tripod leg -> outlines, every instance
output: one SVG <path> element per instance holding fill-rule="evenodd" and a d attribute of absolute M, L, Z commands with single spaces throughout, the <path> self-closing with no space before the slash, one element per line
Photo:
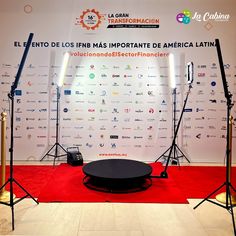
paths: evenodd
<path fill-rule="evenodd" d="M 10 179 L 9 179 L 5 182 L 6 183 L 1 186 L 0 191 L 0 193 L 2 189 L 9 183 Z"/>
<path fill-rule="evenodd" d="M 61 156 L 66 156 L 67 154 L 67 152 L 61 144 L 57 143 L 54 145 L 56 145 L 54 158 L 53 165 L 55 165 L 55 162 L 56 158 L 63 157 Z M 58 147 L 60 147 L 65 153 L 66 154 L 58 155 Z"/>
<path fill-rule="evenodd" d="M 174 158 L 176 161 L 180 169 L 180 164 L 178 156 L 178 148 L 177 150 L 178 147 L 175 143 L 174 150 Z"/>
<path fill-rule="evenodd" d="M 14 222 L 15 224 L 14 219 L 14 205 L 13 203 L 11 207 L 12 217 L 12 229 L 14 232 L 15 226 Z"/>
<path fill-rule="evenodd" d="M 190 162 L 190 161 L 186 156 L 176 144 L 178 150 L 188 162 L 189 164 Z"/>
<path fill-rule="evenodd" d="M 214 191 L 211 193 L 199 203 L 192 209 L 195 209 L 199 206 L 205 201 L 209 199 L 212 195 L 222 188 L 225 184 L 224 182 L 223 184 Z"/>
<path fill-rule="evenodd" d="M 234 235 L 236 235 L 236 229 L 234 216 L 233 207 L 231 204 L 231 209 L 232 207 L 231 212 L 233 225 Z"/>
<path fill-rule="evenodd" d="M 234 192 L 236 192 L 236 190 L 230 183 L 230 185 Z"/>
<path fill-rule="evenodd" d="M 67 152 L 62 145 L 58 143 L 58 145 L 66 154 Z"/>
<path fill-rule="evenodd" d="M 11 177 L 9 178 L 10 188 L 10 201 L 9 206 L 11 207 L 12 217 L 12 229 L 13 231 L 15 227 L 14 226 L 14 203 L 13 188 L 13 178 Z"/>
<path fill-rule="evenodd" d="M 48 151 L 40 160 L 41 162 L 49 153 L 50 155 L 51 150 L 54 148 L 56 144 L 54 144 Z"/>
<path fill-rule="evenodd" d="M 27 195 L 31 197 L 31 199 L 37 203 L 38 204 L 40 203 L 27 191 L 24 187 L 23 189 L 23 185 L 22 187 L 15 179 L 12 180 L 24 191 Z"/>
<path fill-rule="evenodd" d="M 159 159 L 156 159 L 155 163 L 156 162 L 161 159 L 161 158 L 165 156 L 165 154 L 169 151 L 171 147 L 169 147 L 162 155 L 157 158 Z"/>
<path fill-rule="evenodd" d="M 53 166 L 55 166 L 55 161 L 58 156 L 58 144 L 56 141 L 55 148 L 55 153 L 53 162 Z"/>
<path fill-rule="evenodd" d="M 234 235 L 236 235 L 236 230 L 235 223 L 234 214 L 233 207 L 235 206 L 232 205 L 232 201 L 230 189 L 230 186 L 228 186 L 229 199 L 230 203 L 230 213 L 232 217 L 232 221 L 233 225 Z"/>

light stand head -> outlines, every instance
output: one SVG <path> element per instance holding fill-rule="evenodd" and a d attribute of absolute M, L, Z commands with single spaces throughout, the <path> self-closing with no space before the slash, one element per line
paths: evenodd
<path fill-rule="evenodd" d="M 170 76 L 171 88 L 174 89 L 176 88 L 176 84 L 175 71 L 174 55 L 171 53 L 169 55 L 169 68 Z"/>
<path fill-rule="evenodd" d="M 61 71 L 58 83 L 57 84 L 58 87 L 62 87 L 64 80 L 64 78 L 66 71 L 69 59 L 69 52 L 67 52 L 64 54 L 63 61 Z"/>
<path fill-rule="evenodd" d="M 14 96 L 15 91 L 18 85 L 19 80 L 25 63 L 25 61 L 27 57 L 29 49 L 31 45 L 32 40 L 34 35 L 33 33 L 30 33 L 28 38 L 24 52 L 20 63 L 19 66 L 17 73 L 15 77 L 15 81 L 13 83 L 11 87 L 11 90 L 9 94 L 8 95 L 11 100 Z"/>
<path fill-rule="evenodd" d="M 190 86 L 193 82 L 194 78 L 194 67 L 193 62 L 188 62 L 187 65 L 187 81 Z"/>

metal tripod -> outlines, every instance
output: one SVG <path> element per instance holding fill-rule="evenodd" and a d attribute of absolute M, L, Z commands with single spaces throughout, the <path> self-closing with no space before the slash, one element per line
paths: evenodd
<path fill-rule="evenodd" d="M 35 200 L 31 194 L 24 188 L 20 185 L 18 181 L 15 180 L 13 173 L 13 169 L 14 145 L 14 133 L 13 135 L 14 127 L 14 100 L 15 90 L 17 87 L 23 67 L 28 53 L 29 48 L 31 44 L 33 36 L 33 33 L 30 33 L 25 49 L 19 68 L 13 84 L 11 87 L 11 91 L 8 95 L 11 101 L 11 121 L 10 125 L 11 129 L 10 140 L 10 146 L 9 150 L 10 156 L 10 174 L 8 179 L 5 184 L 1 185 L 0 192 L 9 182 L 10 188 L 10 200 L 11 201 L 7 202 L 0 201 L 0 204 L 3 204 L 11 207 L 12 217 L 12 230 L 16 229 L 15 228 L 14 206 L 14 205 L 18 203 L 24 199 L 29 196 L 34 201 L 38 204 L 39 204 L 37 200 Z M 24 191 L 26 195 L 14 201 L 13 187 L 13 183 L 15 184 Z"/>
<path fill-rule="evenodd" d="M 231 100 L 232 98 L 232 94 L 228 91 L 228 87 L 225 74 L 224 67 L 220 46 L 219 39 L 216 39 L 215 42 L 218 55 L 219 62 L 224 90 L 225 97 L 227 101 L 227 133 L 226 160 L 226 175 L 225 182 L 210 194 L 192 209 L 195 209 L 203 203 L 203 202 L 208 201 L 225 209 L 231 214 L 233 226 L 234 234 L 236 236 L 236 229 L 234 215 L 233 209 L 236 205 L 235 204 L 235 200 L 233 203 L 233 199 L 232 190 L 236 193 L 236 189 L 232 186 L 230 177 L 231 169 L 232 139 L 232 116 L 230 115 L 233 104 Z M 224 204 L 222 204 L 213 201 L 209 199 L 209 198 L 223 188 L 224 186 L 226 191 L 225 193 L 224 200 L 225 201 L 219 201 Z"/>
<path fill-rule="evenodd" d="M 171 159 L 171 163 L 174 164 L 178 164 L 179 166 L 179 159 L 184 157 L 189 163 L 190 163 L 189 159 L 186 156 L 181 150 L 176 143 L 176 139 L 178 130 L 177 131 L 176 122 L 176 88 L 174 88 L 173 91 L 173 136 L 176 136 L 173 140 L 172 145 L 160 156 L 158 158 L 155 162 L 159 161 L 162 157 L 166 161 L 168 157 L 168 163 Z M 187 99 L 186 100 L 187 102 Z"/>
<path fill-rule="evenodd" d="M 13 164 L 13 141 L 14 137 L 13 133 L 14 125 L 13 126 L 14 116 L 13 114 L 14 110 L 14 96 L 12 97 L 9 96 L 11 100 L 11 138 L 11 142 L 9 150 L 10 154 L 10 172 L 9 177 L 5 184 L 0 188 L 0 192 L 9 182 L 10 188 L 10 201 L 8 202 L 1 202 L 0 200 L 0 204 L 3 204 L 11 207 L 12 215 L 12 230 L 16 229 L 15 228 L 14 219 L 14 205 L 21 201 L 27 197 L 29 196 L 31 198 L 38 204 L 39 204 L 37 200 L 35 200 L 33 196 L 24 188 L 20 185 L 18 181 L 16 181 L 13 175 L 13 169 L 14 171 Z M 26 194 L 25 196 L 14 201 L 13 184 L 14 183 L 23 190 Z"/>
<path fill-rule="evenodd" d="M 59 142 L 59 105 L 60 95 L 59 86 L 57 86 L 57 100 L 56 113 L 56 141 L 55 143 L 41 159 L 40 161 L 41 161 L 47 156 L 49 156 L 54 157 L 53 164 L 54 166 L 55 164 L 55 160 L 60 157 L 65 156 L 67 155 L 67 151 L 64 148 Z M 59 154 L 59 149 L 60 149 L 66 153 L 64 154 Z M 54 154 L 51 154 L 53 150 L 54 148 L 55 150 Z"/>
<path fill-rule="evenodd" d="M 235 224 L 234 213 L 233 209 L 236 205 L 235 198 L 236 200 L 236 195 L 232 195 L 232 189 L 235 193 L 236 191 L 236 189 L 232 186 L 230 178 L 231 170 L 231 151 L 230 144 L 229 147 L 230 149 L 228 149 L 228 144 L 227 145 L 227 151 L 226 170 L 226 181 L 215 190 L 211 193 L 193 208 L 194 210 L 204 202 L 207 201 L 219 206 L 227 210 L 232 215 L 232 219 L 234 234 L 236 236 L 236 229 Z M 223 204 L 221 204 L 210 199 L 211 197 L 221 189 L 223 188 L 225 187 L 226 192 L 224 193 L 222 193 L 216 196 L 216 199 Z M 231 130 L 229 133 L 229 138 L 232 137 L 232 119 L 230 119 L 228 123 L 231 127 L 229 130 Z M 232 144 L 232 139 L 230 140 L 226 142 Z M 228 138 L 228 133 L 227 136 Z"/>

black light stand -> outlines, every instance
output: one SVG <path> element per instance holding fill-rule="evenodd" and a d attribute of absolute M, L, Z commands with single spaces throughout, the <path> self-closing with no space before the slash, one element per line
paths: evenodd
<path fill-rule="evenodd" d="M 189 159 L 188 159 L 178 146 L 176 143 L 176 138 L 174 138 L 173 141 L 174 141 L 170 147 L 160 156 L 158 158 L 155 162 L 157 162 L 162 158 L 164 158 L 165 161 L 167 157 L 172 160 L 171 163 L 174 164 L 178 164 L 179 166 L 179 159 L 184 157 L 189 163 L 190 163 Z M 174 88 L 173 91 L 173 135 L 175 135 L 176 131 L 176 94 L 176 88 Z M 167 155 L 168 151 L 170 153 Z M 173 145 L 173 149 L 172 147 Z"/>
<path fill-rule="evenodd" d="M 191 62 L 190 61 L 187 65 L 187 70 L 188 82 L 189 86 L 188 91 L 186 97 L 184 101 L 184 103 L 180 117 L 178 121 L 178 123 L 175 130 L 174 135 L 172 142 L 172 144 L 170 147 L 164 154 L 168 151 L 170 151 L 169 152 L 165 167 L 163 172 L 161 172 L 160 176 L 152 176 L 152 178 L 168 178 L 168 174 L 167 171 L 171 157 L 172 158 L 171 156 L 173 152 L 174 148 L 176 148 L 176 140 L 183 115 L 187 102 L 190 91 L 192 87 L 192 83 L 194 78 L 193 77 L 193 63 Z M 187 158 L 188 162 L 191 162 L 188 160 Z"/>
<path fill-rule="evenodd" d="M 230 117 L 231 109 L 234 105 L 231 100 L 232 96 L 232 95 L 228 90 L 228 85 L 227 83 L 225 74 L 223 61 L 220 46 L 219 39 L 215 39 L 215 42 L 218 56 L 221 73 L 224 90 L 225 97 L 227 101 L 227 135 L 226 139 L 227 143 L 226 148 L 226 178 L 224 183 L 211 193 L 209 195 L 193 208 L 194 209 L 195 209 L 205 201 L 208 201 L 225 209 L 229 211 L 229 212 L 232 216 L 232 219 L 234 234 L 236 236 L 236 232 L 234 214 L 233 209 L 235 206 L 232 202 L 232 198 L 231 189 L 235 192 L 236 192 L 235 188 L 232 186 L 230 178 L 231 166 L 231 160 L 230 129 Z M 218 191 L 225 186 L 226 191 L 225 198 L 225 203 L 224 205 L 213 201 L 209 198 L 214 194 L 218 192 Z"/>
<path fill-rule="evenodd" d="M 24 52 L 18 71 L 13 84 L 11 87 L 11 90 L 8 96 L 11 101 L 11 121 L 10 128 L 11 126 L 10 146 L 9 150 L 10 154 L 10 173 L 9 178 L 3 186 L 1 186 L 0 190 L 4 188 L 9 182 L 10 186 L 10 201 L 8 202 L 0 202 L 0 204 L 3 204 L 11 207 L 12 215 L 12 229 L 13 231 L 15 227 L 14 222 L 14 205 L 16 204 L 25 198 L 29 196 L 38 204 L 39 204 L 37 200 L 34 199 L 32 195 L 15 180 L 13 176 L 13 162 L 14 152 L 13 148 L 14 140 L 14 136 L 13 132 L 14 128 L 14 100 L 15 90 L 17 87 L 21 74 L 24 65 L 28 52 L 30 46 L 32 41 L 33 35 L 33 33 L 30 33 Z M 14 201 L 13 187 L 13 183 L 14 183 L 22 189 L 26 194 L 24 197 L 17 199 L 19 200 Z"/>
<path fill-rule="evenodd" d="M 46 156 L 50 156 L 54 157 L 53 165 L 55 165 L 55 160 L 60 157 L 68 155 L 67 154 L 67 152 L 59 142 L 59 109 L 60 95 L 59 86 L 57 86 L 57 98 L 56 103 L 57 101 L 56 112 L 56 141 L 55 143 L 41 159 L 40 161 L 42 161 Z M 59 153 L 58 149 L 60 148 L 66 153 L 64 154 L 59 154 Z M 55 154 L 51 154 L 51 152 L 55 147 Z"/>
<path fill-rule="evenodd" d="M 190 85 L 189 83 L 189 88 L 187 93 L 186 98 L 184 102 L 184 106 L 183 106 L 181 114 L 179 119 L 178 122 L 174 135 L 171 147 L 168 149 L 170 150 L 168 156 L 165 167 L 164 171 L 162 172 L 161 173 L 160 177 L 163 178 L 168 178 L 167 169 L 169 165 L 170 159 L 172 158 L 171 155 L 175 147 L 176 140 L 178 133 L 178 132 L 181 122 L 185 108 L 187 103 L 188 97 L 190 93 L 190 91 L 192 87 L 191 83 Z M 189 161 L 188 158 L 187 160 Z"/>

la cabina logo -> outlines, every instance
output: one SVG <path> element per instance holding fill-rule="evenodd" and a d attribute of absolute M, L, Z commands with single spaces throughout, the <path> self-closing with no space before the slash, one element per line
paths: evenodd
<path fill-rule="evenodd" d="M 189 24 L 191 20 L 200 21 L 198 22 L 205 21 L 210 21 L 225 22 L 229 21 L 230 17 L 230 15 L 228 14 L 223 14 L 219 12 L 212 13 L 208 12 L 206 12 L 203 14 L 196 12 L 193 15 L 191 11 L 187 10 L 183 10 L 182 12 L 177 14 L 176 19 L 178 23 Z"/>
<path fill-rule="evenodd" d="M 94 9 L 87 9 L 86 11 L 82 11 L 84 12 L 78 17 L 76 19 L 75 25 L 80 25 L 84 28 L 88 30 L 94 30 L 99 27 L 102 21 L 103 17 L 99 12 Z"/>

